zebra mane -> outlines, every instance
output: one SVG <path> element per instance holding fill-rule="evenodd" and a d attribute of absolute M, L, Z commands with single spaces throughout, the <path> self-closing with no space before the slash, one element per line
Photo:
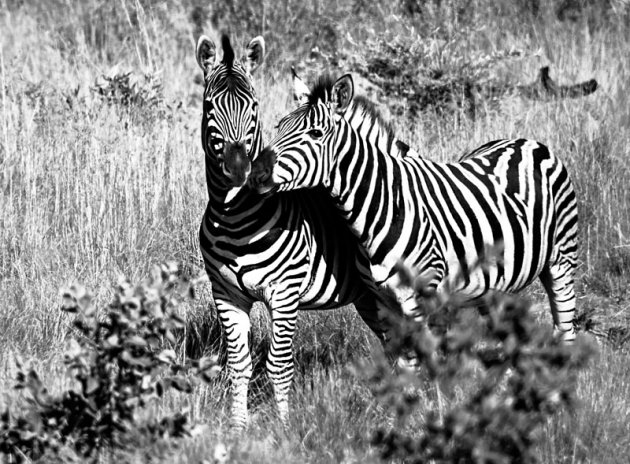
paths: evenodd
<path fill-rule="evenodd" d="M 333 86 L 336 81 L 330 74 L 326 73 L 319 76 L 316 82 L 310 90 L 310 93 L 308 97 L 308 105 L 315 105 L 318 101 L 327 102 L 330 98 Z"/>
<path fill-rule="evenodd" d="M 360 95 L 356 95 L 353 100 L 353 103 L 357 109 L 362 111 L 366 119 L 375 123 L 384 131 L 389 140 L 393 141 L 395 138 L 395 130 L 391 123 L 385 119 L 383 115 L 375 103 L 364 96 Z"/>
<path fill-rule="evenodd" d="M 356 95 L 353 99 L 353 103 L 357 110 L 362 111 L 366 118 L 378 124 L 383 130 L 390 140 L 395 139 L 395 131 L 391 123 L 385 119 L 377 105 L 366 97 L 361 95 Z M 326 73 L 319 76 L 315 84 L 311 89 L 308 99 L 308 104 L 313 105 L 320 101 L 327 102 L 330 98 L 332 89 L 336 81 L 331 75 Z"/>
<path fill-rule="evenodd" d="M 235 53 L 230 41 L 229 37 L 226 33 L 222 33 L 221 41 L 223 52 L 223 57 L 222 62 L 225 67 L 223 73 L 222 71 L 226 87 L 231 91 L 243 86 L 247 87 L 247 85 L 244 81 L 248 79 L 238 66 L 235 67 Z"/>
<path fill-rule="evenodd" d="M 227 69 L 231 70 L 233 65 L 235 54 L 230 42 L 228 35 L 224 33 L 221 38 L 222 47 L 223 51 L 223 62 Z"/>

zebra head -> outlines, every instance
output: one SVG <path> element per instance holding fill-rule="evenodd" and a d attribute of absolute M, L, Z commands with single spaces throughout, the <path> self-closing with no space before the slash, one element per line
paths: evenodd
<path fill-rule="evenodd" d="M 237 60 L 227 35 L 223 35 L 221 40 L 223 52 L 223 60 L 217 61 L 215 43 L 204 35 L 199 38 L 196 50 L 197 61 L 204 73 L 205 84 L 202 125 L 202 144 L 206 154 L 207 176 L 210 184 L 226 188 L 243 186 L 251 170 L 251 162 L 260 151 L 262 143 L 262 135 L 258 109 L 258 100 L 251 81 L 251 74 L 262 64 L 264 57 L 264 39 L 259 36 L 251 40 L 247 48 L 246 55 L 241 61 Z"/>
<path fill-rule="evenodd" d="M 294 98 L 298 105 L 297 109 L 280 120 L 277 134 L 268 147 L 264 149 L 254 163 L 250 177 L 250 186 L 260 193 L 278 190 L 290 190 L 314 187 L 320 185 L 328 185 L 330 178 L 330 170 L 334 163 L 334 146 L 344 126 L 337 123 L 351 103 L 354 90 L 352 78 L 348 73 L 335 81 L 328 75 L 321 76 L 313 88 L 309 89 L 293 70 Z"/>

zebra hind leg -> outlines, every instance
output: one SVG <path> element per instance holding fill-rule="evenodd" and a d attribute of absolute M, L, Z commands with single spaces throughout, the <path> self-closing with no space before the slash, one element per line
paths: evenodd
<path fill-rule="evenodd" d="M 548 295 L 554 324 L 554 333 L 559 334 L 563 341 L 570 344 L 575 340 L 576 335 L 574 323 L 576 304 L 576 298 L 574 286 L 573 266 L 569 263 L 560 261 L 550 265 L 547 265 L 541 274 L 540 279 Z"/>

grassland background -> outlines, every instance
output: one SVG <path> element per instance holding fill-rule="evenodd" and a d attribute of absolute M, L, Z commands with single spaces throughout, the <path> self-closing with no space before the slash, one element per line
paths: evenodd
<path fill-rule="evenodd" d="M 153 264 L 171 260 L 183 261 L 193 275 L 201 272 L 196 234 L 207 198 L 199 130 L 202 88 L 194 54 L 195 40 L 202 31 L 216 38 L 220 30 L 230 30 L 235 47 L 243 47 L 253 35 L 264 34 L 268 48 L 267 63 L 255 76 L 267 138 L 279 116 L 291 108 L 288 66 L 301 62 L 308 75 L 311 50 L 360 62 L 369 58 L 375 41 L 405 40 L 426 47 L 424 66 L 449 69 L 464 59 L 519 49 L 522 57 L 497 64 L 488 71 L 512 82 L 531 82 L 540 66 L 550 65 L 555 79 L 564 84 L 596 77 L 600 86 L 595 94 L 581 99 L 541 102 L 510 96 L 487 106 L 474 121 L 458 110 L 441 116 L 431 111 L 393 121 L 402 139 L 410 142 L 424 157 L 449 161 L 486 141 L 506 137 L 531 137 L 546 143 L 566 162 L 575 183 L 579 202 L 581 249 L 577 280 L 580 312 L 592 309 L 603 327 L 628 328 L 630 260 L 630 97 L 630 7 L 627 2 L 549 2 L 533 13 L 536 1 L 371 2 L 344 0 L 225 2 L 206 3 L 195 0 L 99 2 L 95 0 L 75 1 L 0 0 L 0 405 L 20 410 L 24 398 L 12 389 L 16 354 L 35 364 L 55 390 L 68 386 L 61 361 L 70 319 L 59 311 L 59 289 L 76 279 L 93 290 L 99 303 L 105 305 L 120 274 L 139 281 Z M 268 385 L 258 367 L 252 400 L 253 416 L 249 435 L 238 439 L 228 436 L 226 382 L 224 378 L 188 397 L 172 396 L 149 412 L 154 415 L 189 407 L 192 420 L 208 423 L 208 432 L 201 437 L 160 446 L 144 443 L 124 457 L 130 461 L 210 462 L 217 443 L 227 444 L 233 462 L 376 462 L 378 453 L 368 445 L 373 428 L 391 419 L 360 375 L 350 368 L 355 360 L 371 358 L 378 344 L 349 307 L 335 312 L 301 314 L 296 342 L 297 376 L 291 402 L 290 426 L 287 432 L 275 431 Z M 543 432 L 539 453 L 541 462 L 618 462 L 630 453 L 630 358 L 627 351 L 603 345 L 599 358 L 580 378 L 577 395 L 582 399 L 575 413 L 554 417 Z M 99 78 L 126 71 L 157 76 L 163 85 L 155 105 L 110 105 L 91 90 Z M 220 348 L 220 339 L 207 290 L 183 310 L 190 321 L 186 344 L 191 355 Z M 259 367 L 266 343 L 267 319 L 258 307 L 254 312 L 256 359 Z M 527 295 L 539 303 L 541 324 L 551 324 L 541 288 L 536 286 Z M 556 11 L 566 3 L 568 19 L 560 20 Z M 411 16 L 405 11 L 420 4 L 424 13 Z M 435 406 L 427 395 L 426 409 Z"/>

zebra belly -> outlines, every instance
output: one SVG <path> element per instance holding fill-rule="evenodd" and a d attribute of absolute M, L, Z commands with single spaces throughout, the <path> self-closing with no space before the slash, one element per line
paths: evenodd
<path fill-rule="evenodd" d="M 439 290 L 456 293 L 474 299 L 482 296 L 489 291 L 512 292 L 518 292 L 533 282 L 541 273 L 549 258 L 549 244 L 545 243 L 534 246 L 533 244 L 538 242 L 530 230 L 520 236 L 516 245 L 514 237 L 506 236 L 502 243 L 488 243 L 481 253 L 476 252 L 474 244 L 465 242 L 466 255 L 462 257 L 454 252 L 452 247 L 446 255 L 448 270 L 444 279 L 440 284 Z M 524 242 L 530 244 L 524 247 L 519 244 Z"/>
<path fill-rule="evenodd" d="M 333 309 L 353 303 L 364 292 L 363 287 L 358 281 L 353 284 L 350 280 L 351 276 L 347 274 L 341 275 L 337 275 L 333 272 L 331 272 L 330 265 L 322 261 L 312 267 L 312 279 L 308 287 L 300 299 L 300 309 Z"/>

